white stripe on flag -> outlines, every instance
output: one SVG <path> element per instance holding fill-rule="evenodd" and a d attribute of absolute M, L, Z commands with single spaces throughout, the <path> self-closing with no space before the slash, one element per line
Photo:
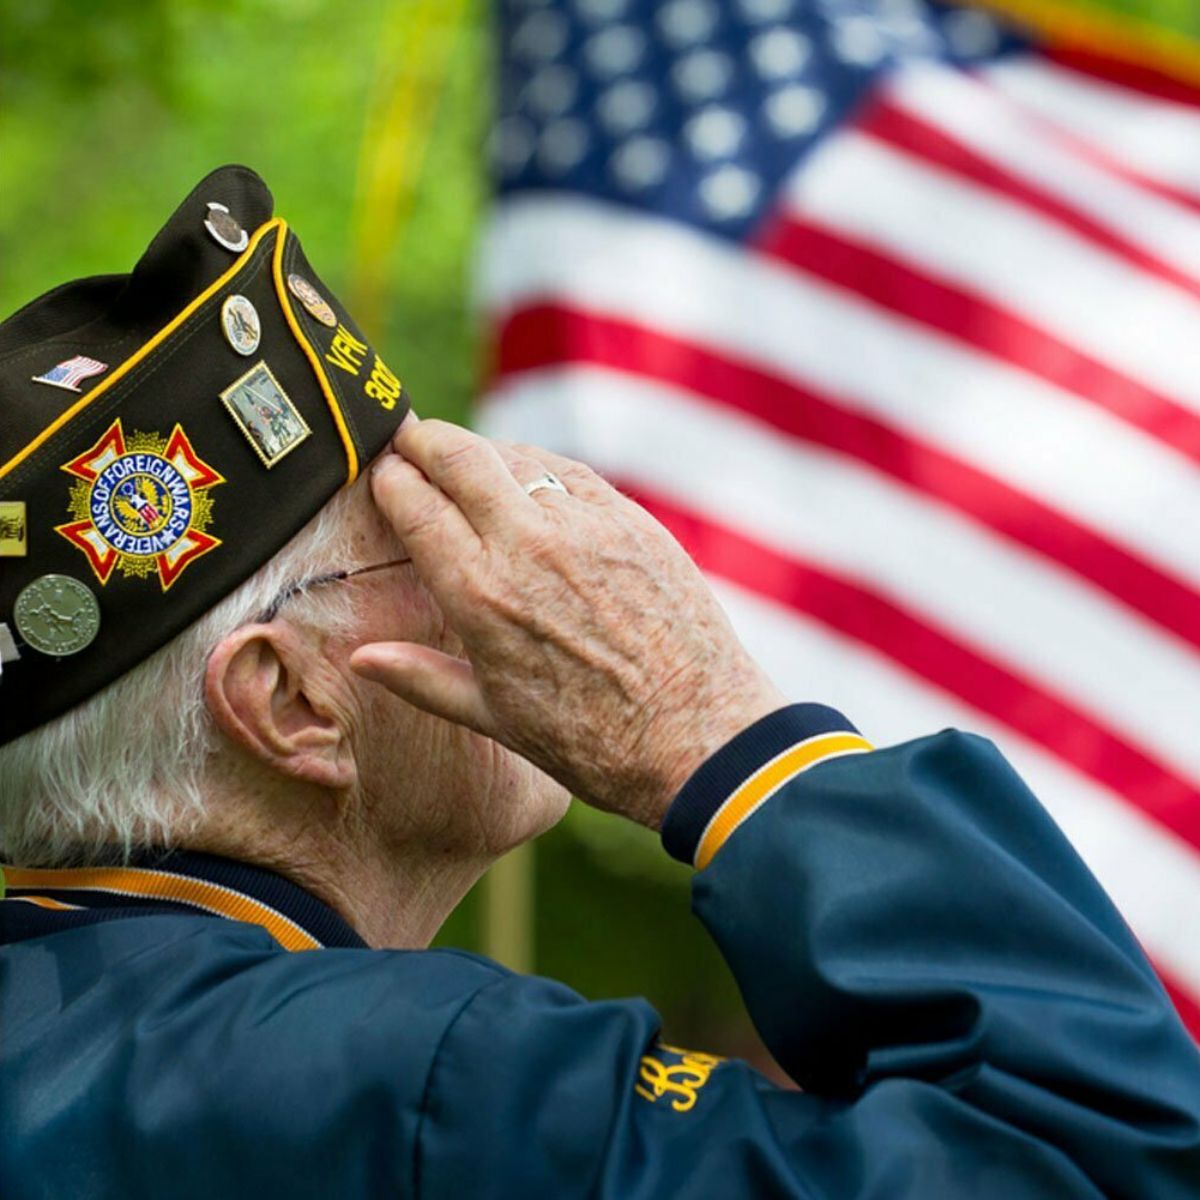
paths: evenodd
<path fill-rule="evenodd" d="M 1200 300 L 1172 284 L 1149 274 L 1033 209 L 861 134 L 853 132 L 828 139 L 791 179 L 786 202 L 788 208 L 897 257 L 938 278 L 952 281 L 1035 323 L 1094 358 L 1164 392 L 1191 410 L 1200 412 L 1200 356 L 1183 353 L 1200 329 Z"/>
<path fill-rule="evenodd" d="M 981 75 L 1008 96 L 1059 127 L 1083 139 L 1115 160 L 1162 184 L 1200 197 L 1200 109 L 1152 97 L 1032 58 L 1007 60 L 981 70 Z"/>
<path fill-rule="evenodd" d="M 710 580 L 751 653 L 764 665 L 785 693 L 798 700 L 816 700 L 842 709 L 876 745 L 889 745 L 952 726 L 992 738 L 1009 758 L 1104 885 L 1149 952 L 1181 984 L 1200 996 L 1200 959 L 1190 915 L 1200 911 L 1200 855 L 1097 783 L 1069 768 L 1034 745 L 895 666 L 888 659 L 800 615 L 728 583 Z"/>
<path fill-rule="evenodd" d="M 1166 263 L 1200 277 L 1200 218 L 1196 212 L 1124 179 L 1071 149 L 1071 143 L 984 83 L 960 72 L 925 64 L 901 72 L 886 89 L 886 97 L 900 109 L 945 132 L 1016 179 L 1031 183 Z"/>
<path fill-rule="evenodd" d="M 1200 710 L 1200 656 L 1039 556 L 1027 554 L 951 510 L 850 461 L 787 438 L 729 409 L 695 401 L 687 392 L 597 367 L 530 371 L 501 386 L 480 413 L 481 427 L 583 457 L 598 469 L 668 498 L 717 523 L 732 523 L 766 545 L 874 586 L 992 659 L 1024 673 L 1200 783 L 1200 743 L 1179 715 Z"/>
<path fill-rule="evenodd" d="M 1200 585 L 1200 478 L 1193 464 L 1164 445 L 1073 395 L 785 266 L 749 257 L 744 252 L 671 223 L 564 196 L 512 200 L 493 221 L 484 241 L 480 279 L 482 298 L 498 318 L 527 303 L 556 298 L 675 335 L 807 386 L 983 469 Z"/>

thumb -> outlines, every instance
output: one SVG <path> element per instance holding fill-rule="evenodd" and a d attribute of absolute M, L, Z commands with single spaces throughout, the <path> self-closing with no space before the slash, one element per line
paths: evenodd
<path fill-rule="evenodd" d="M 413 643 L 373 643 L 357 648 L 351 656 L 350 665 L 357 674 L 382 685 L 394 694 L 418 708 L 486 735 L 493 736 L 492 721 L 470 663 L 429 647 Z"/>

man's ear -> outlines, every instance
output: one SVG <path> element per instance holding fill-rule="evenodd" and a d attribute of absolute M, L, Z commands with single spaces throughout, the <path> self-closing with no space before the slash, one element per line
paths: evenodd
<path fill-rule="evenodd" d="M 223 639 L 208 658 L 205 680 L 205 701 L 218 727 L 227 737 L 274 771 L 311 784 L 337 789 L 351 787 L 358 776 L 348 728 L 336 718 L 320 685 L 319 664 L 315 654 L 292 628 L 280 623 L 242 626 Z"/>

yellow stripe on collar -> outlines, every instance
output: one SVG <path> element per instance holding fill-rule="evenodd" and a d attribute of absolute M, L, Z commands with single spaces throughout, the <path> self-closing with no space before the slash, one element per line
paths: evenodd
<path fill-rule="evenodd" d="M 818 735 L 800 742 L 775 757 L 760 768 L 737 788 L 714 814 L 699 841 L 694 860 L 697 869 L 704 869 L 736 829 L 775 792 L 796 776 L 829 758 L 871 751 L 873 746 L 859 735 L 845 732 L 832 732 Z"/>
<path fill-rule="evenodd" d="M 50 869 L 32 869 L 7 867 L 3 868 L 8 888 L 33 888 L 57 891 L 97 891 L 126 896 L 182 902 L 223 917 L 258 925 L 267 930 L 284 949 L 296 951 L 322 948 L 320 943 L 297 924 L 273 908 L 231 888 L 187 876 L 134 867 Z"/>

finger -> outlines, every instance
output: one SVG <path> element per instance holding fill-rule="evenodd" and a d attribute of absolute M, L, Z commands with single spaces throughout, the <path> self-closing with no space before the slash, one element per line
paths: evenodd
<path fill-rule="evenodd" d="M 452 499 L 479 534 L 494 533 L 527 515 L 524 494 L 494 446 L 486 439 L 458 426 L 440 420 L 426 420 L 400 429 L 394 440 L 394 447 L 405 459 L 419 467 L 426 477 Z"/>
<path fill-rule="evenodd" d="M 419 423 L 420 419 L 414 410 L 411 407 L 406 413 L 400 424 L 393 435 L 392 446 L 394 448 L 396 439 L 404 429 L 415 425 Z"/>
<path fill-rule="evenodd" d="M 533 465 L 538 472 L 549 471 L 557 476 L 573 496 L 591 503 L 609 502 L 618 498 L 620 494 L 590 467 L 583 463 L 534 445 L 519 443 L 507 443 L 506 447 L 510 453 Z"/>
<path fill-rule="evenodd" d="M 550 497 L 556 502 L 563 502 L 567 497 L 554 489 L 539 489 L 535 496 L 529 493 L 528 488 L 530 484 L 545 477 L 547 473 L 546 466 L 536 458 L 524 452 L 524 448 L 503 442 L 494 442 L 495 448 L 528 498 L 531 503 L 539 503 L 546 497 Z"/>
<path fill-rule="evenodd" d="M 470 663 L 429 647 L 413 643 L 372 643 L 355 649 L 349 664 L 356 673 L 385 687 L 395 695 L 418 708 L 491 737 L 492 723 Z"/>
<path fill-rule="evenodd" d="M 417 572 L 436 592 L 440 582 L 450 583 L 449 574 L 455 566 L 469 561 L 479 546 L 479 537 L 452 499 L 426 479 L 417 467 L 394 454 L 386 454 L 372 468 L 371 488 L 376 504 L 412 558 Z"/>

